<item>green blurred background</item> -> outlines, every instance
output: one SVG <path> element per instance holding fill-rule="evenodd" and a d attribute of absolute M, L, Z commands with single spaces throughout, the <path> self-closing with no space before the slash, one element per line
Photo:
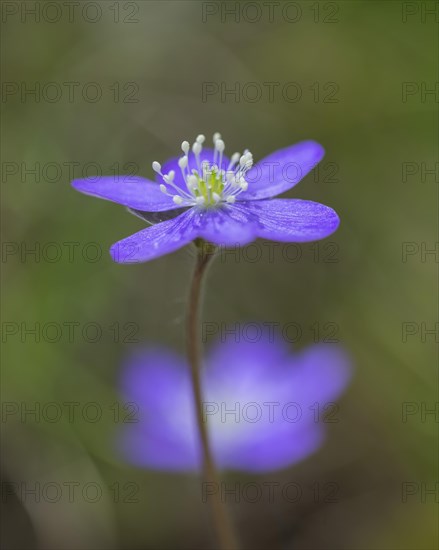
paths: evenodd
<path fill-rule="evenodd" d="M 73 192 L 68 182 L 84 170 L 128 173 L 133 166 L 141 176 L 152 177 L 151 161 L 175 156 L 182 140 L 221 131 L 229 153 L 249 147 L 256 160 L 279 148 L 310 137 L 324 144 L 327 155 L 319 168 L 286 195 L 315 200 L 333 207 L 343 220 L 337 233 L 328 239 L 337 250 L 331 263 L 325 243 L 302 246 L 299 261 L 288 261 L 277 251 L 272 262 L 265 246 L 258 262 L 246 261 L 245 255 L 218 260 L 211 270 L 204 316 L 209 322 L 230 323 L 249 321 L 298 322 L 303 330 L 296 349 L 314 342 L 313 324 L 337 323 L 338 337 L 354 358 L 356 377 L 340 403 L 339 423 L 328 425 L 328 441 L 318 453 L 291 469 L 262 476 L 227 475 L 227 482 L 299 482 L 304 494 L 295 504 L 284 500 L 229 503 L 245 548 L 384 550 L 434 549 L 438 546 L 437 507 L 438 458 L 438 413 L 424 414 L 438 403 L 435 335 L 424 332 L 435 327 L 437 264 L 427 249 L 435 249 L 438 174 L 425 173 L 437 164 L 438 97 L 428 92 L 437 86 L 437 10 L 435 2 L 256 2 L 143 1 L 131 2 L 78 2 L 72 14 L 63 2 L 2 2 L 2 177 L 3 215 L 2 506 L 4 510 L 3 547 L 8 549 L 211 548 L 215 545 L 196 477 L 134 469 L 117 458 L 113 440 L 128 414 L 117 386 L 122 359 L 138 342 L 159 342 L 183 351 L 184 303 L 194 254 L 188 248 L 147 264 L 123 266 L 112 263 L 106 250 L 112 243 L 142 228 L 144 223 L 116 205 Z M 203 84 L 240 88 L 239 96 L 215 94 L 202 98 Z M 338 485 L 336 502 L 329 503 L 312 488 L 330 482 Z M 293 81 L 302 93 L 297 101 L 288 101 L 280 91 Z M 63 403 L 79 402 L 72 419 Z M 266 82 L 279 82 L 272 99 L 267 92 Z M 86 499 L 81 492 L 87 483 L 94 483 Z M 261 100 L 251 101 L 256 88 L 262 90 Z M 40 341 L 27 331 L 36 325 Z M 92 488 L 97 486 L 103 491 L 95 499 Z M 68 486 L 76 488 L 75 496 L 69 499 Z M 76 330 L 70 338 L 67 323 Z M 102 416 L 91 422 L 97 409 Z"/>

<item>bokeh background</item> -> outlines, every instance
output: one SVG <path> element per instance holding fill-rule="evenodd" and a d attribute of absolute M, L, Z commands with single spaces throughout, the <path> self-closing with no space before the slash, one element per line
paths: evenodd
<path fill-rule="evenodd" d="M 3 204 L 2 401 L 2 469 L 3 547 L 9 549 L 140 549 L 215 548 L 197 477 L 136 469 L 123 462 L 116 454 L 113 440 L 129 415 L 117 387 L 123 357 L 139 343 L 158 342 L 183 351 L 184 303 L 194 256 L 189 248 L 147 264 L 124 266 L 113 264 L 106 250 L 112 243 L 142 228 L 144 223 L 116 205 L 79 195 L 68 182 L 84 173 L 132 173 L 152 178 L 151 161 L 175 156 L 182 140 L 221 131 L 229 152 L 249 147 L 257 160 L 276 149 L 310 137 L 322 143 L 328 153 L 321 166 L 285 195 L 315 200 L 334 207 L 343 221 L 337 233 L 317 246 L 303 245 L 296 262 L 260 245 L 261 257 L 251 262 L 245 254 L 218 260 L 210 272 L 204 319 L 213 323 L 257 322 L 299 323 L 303 331 L 296 350 L 314 343 L 314 325 L 336 324 L 337 337 L 353 358 L 356 376 L 340 402 L 339 423 L 328 424 L 328 441 L 318 453 L 290 469 L 261 476 L 226 474 L 226 482 L 298 482 L 303 490 L 301 499 L 229 503 L 245 548 L 408 550 L 437 548 L 438 412 L 437 372 L 435 327 L 437 258 L 425 252 L 435 248 L 438 174 L 430 172 L 437 164 L 438 96 L 427 91 L 437 89 L 437 4 L 430 2 L 282 2 L 269 8 L 262 2 L 137 1 L 133 2 L 79 2 L 73 13 L 61 2 L 2 2 L 2 185 Z M 327 483 L 337 484 L 336 503 L 315 494 L 316 483 L 326 495 Z M 207 82 L 210 90 L 235 87 L 239 95 L 201 94 Z M 293 81 L 301 98 L 291 102 L 295 89 L 282 90 Z M 279 83 L 270 99 L 266 81 Z M 65 403 L 77 403 L 73 417 Z M 92 483 L 89 495 L 83 496 L 84 485 Z M 252 102 L 257 88 L 262 96 Z"/>

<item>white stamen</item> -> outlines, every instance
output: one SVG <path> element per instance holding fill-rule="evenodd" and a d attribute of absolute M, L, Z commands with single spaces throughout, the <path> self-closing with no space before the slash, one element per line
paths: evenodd
<path fill-rule="evenodd" d="M 192 191 L 196 189 L 198 184 L 198 180 L 197 176 L 193 175 L 190 175 L 187 179 L 187 186 L 190 191 Z"/>
<path fill-rule="evenodd" d="M 212 195 L 213 198 L 216 203 L 218 203 L 221 199 L 221 198 L 215 191 Z"/>
<path fill-rule="evenodd" d="M 193 145 L 192 148 L 193 153 L 197 156 L 201 152 L 202 148 L 202 144 L 196 141 Z"/>
<path fill-rule="evenodd" d="M 152 163 L 152 167 L 154 171 L 160 174 L 161 172 L 161 164 L 159 162 L 155 161 Z"/>
<path fill-rule="evenodd" d="M 190 148 L 190 145 L 188 141 L 183 141 L 181 145 L 181 149 L 187 156 Z"/>
<path fill-rule="evenodd" d="M 197 142 L 200 144 L 203 144 L 205 140 L 206 139 L 204 135 L 201 134 L 197 136 L 196 141 Z"/>
<path fill-rule="evenodd" d="M 229 170 L 237 163 L 240 157 L 241 156 L 239 152 L 237 152 L 232 155 L 228 168 L 228 170 Z"/>
<path fill-rule="evenodd" d="M 179 158 L 178 163 L 179 166 L 182 170 L 188 166 L 188 157 L 186 156 L 182 156 L 184 157 Z"/>
<path fill-rule="evenodd" d="M 247 161 L 247 158 L 245 154 L 241 156 L 239 160 L 239 163 L 241 167 L 245 165 Z"/>
<path fill-rule="evenodd" d="M 173 202 L 176 204 L 181 204 L 183 202 L 183 198 L 182 197 L 178 195 L 174 195 L 173 198 Z"/>
<path fill-rule="evenodd" d="M 178 193 L 178 196 L 182 195 L 185 198 L 191 200 L 193 196 L 192 195 L 187 193 L 182 189 L 180 188 L 174 183 L 165 175 L 166 176 L 163 176 L 164 181 Z"/>
<path fill-rule="evenodd" d="M 235 203 L 236 199 L 236 197 L 232 195 L 230 195 L 226 197 L 226 202 L 230 204 L 231 204 Z"/>
<path fill-rule="evenodd" d="M 192 147 L 192 150 L 195 156 L 196 161 L 198 170 L 201 174 L 200 154 L 202 147 L 201 143 L 197 141 L 195 141 Z"/>
<path fill-rule="evenodd" d="M 221 170 L 222 166 L 222 160 L 223 152 L 225 148 L 225 144 L 223 140 L 221 139 L 217 139 L 215 142 L 215 150 L 219 152 L 219 167 Z"/>
<path fill-rule="evenodd" d="M 165 194 L 167 194 L 167 190 L 165 185 L 164 184 L 160 184 L 160 191 Z"/>
<path fill-rule="evenodd" d="M 223 195 L 226 196 L 229 191 L 235 187 L 236 187 L 236 176 L 234 172 L 230 170 L 225 173 L 225 185 L 223 189 Z"/>
<path fill-rule="evenodd" d="M 205 203 L 205 198 L 202 196 L 198 196 L 197 198 L 196 196 L 195 202 L 196 200 L 196 204 L 201 205 Z"/>
<path fill-rule="evenodd" d="M 249 152 L 247 152 L 245 156 L 246 156 L 247 164 L 248 164 L 252 165 L 253 163 L 253 155 Z"/>
<path fill-rule="evenodd" d="M 221 139 L 221 134 L 217 132 L 213 134 L 213 140 L 214 145 L 215 143 L 218 139 Z"/>

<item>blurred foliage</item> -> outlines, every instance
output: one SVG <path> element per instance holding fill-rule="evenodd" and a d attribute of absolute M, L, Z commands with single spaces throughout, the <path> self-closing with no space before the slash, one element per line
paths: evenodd
<path fill-rule="evenodd" d="M 113 437 L 123 425 L 113 403 L 123 405 L 116 382 L 123 358 L 135 344 L 122 341 L 129 333 L 126 322 L 138 327 L 134 337 L 142 342 L 159 342 L 183 350 L 183 313 L 193 254 L 189 248 L 145 265 L 119 266 L 112 263 L 106 250 L 114 242 L 142 228 L 142 222 L 114 204 L 84 197 L 70 189 L 68 163 L 75 163 L 75 176 L 86 163 L 97 163 L 106 174 L 127 163 L 136 163 L 142 176 L 152 177 L 151 162 L 175 155 L 182 140 L 220 130 L 229 152 L 249 147 L 257 160 L 278 148 L 309 137 L 323 143 L 328 155 L 319 169 L 286 194 L 331 205 L 342 217 L 341 229 L 328 241 L 336 243 L 338 262 L 325 261 L 328 249 L 303 245 L 299 262 L 286 261 L 279 252 L 271 263 L 267 247 L 258 262 L 243 261 L 243 254 L 218 260 L 211 270 L 204 317 L 210 322 L 231 323 L 249 321 L 300 322 L 304 333 L 296 348 L 313 343 L 312 324 L 338 323 L 340 340 L 353 356 L 356 371 L 353 383 L 340 405 L 340 423 L 328 426 L 328 442 L 319 453 L 290 470 L 259 477 L 258 481 L 296 481 L 309 488 L 316 482 L 336 481 L 340 489 L 338 503 L 316 502 L 310 489 L 296 505 L 284 501 L 230 504 L 247 548 L 432 549 L 438 544 L 433 495 L 423 504 L 420 492 L 402 502 L 402 485 L 407 481 L 432 488 L 437 480 L 437 424 L 432 416 L 411 415 L 403 422 L 403 402 L 433 407 L 438 398 L 434 337 L 415 335 L 402 342 L 402 322 L 432 325 L 437 321 L 433 290 L 438 269 L 431 255 L 422 263 L 420 253 L 402 261 L 403 242 L 434 245 L 437 193 L 433 175 L 423 183 L 418 175 L 402 180 L 403 163 L 437 163 L 437 104 L 431 94 L 423 102 L 419 93 L 402 100 L 402 82 L 433 87 L 437 76 L 437 38 L 433 15 L 422 21 L 420 11 L 403 21 L 404 2 L 297 2 L 303 13 L 296 23 L 262 17 L 258 23 L 201 15 L 207 4 L 223 9 L 224 2 L 167 1 L 99 2 L 103 16 L 94 24 L 79 16 L 53 23 L 10 15 L 2 22 L 2 81 L 30 87 L 34 84 L 78 82 L 74 101 L 39 101 L 16 94 L 2 97 L 2 163 L 18 163 L 18 174 L 3 174 L 3 241 L 20 250 L 3 258 L 3 326 L 75 322 L 81 325 L 70 343 L 66 328 L 58 342 L 4 334 L 2 369 L 3 401 L 31 407 L 36 403 L 94 402 L 102 406 L 103 418 L 92 424 L 78 415 L 52 423 L 12 414 L 2 423 L 4 444 L 2 461 L 4 482 L 97 482 L 105 490 L 97 503 L 63 498 L 57 503 L 4 499 L 9 528 L 4 531 L 4 548 L 80 549 L 85 548 L 207 548 L 212 542 L 196 478 L 133 469 L 118 458 Z M 259 102 L 221 100 L 220 94 L 201 100 L 204 82 L 233 83 L 299 82 L 303 98 L 292 104 L 276 93 L 273 103 L 265 93 Z M 21 259 L 20 251 L 50 242 L 64 246 L 60 262 L 36 261 L 30 254 Z M 23 169 L 37 164 L 63 166 L 60 178 L 23 176 Z M 86 102 L 80 93 L 85 83 L 96 82 L 104 92 L 98 102 Z M 86 262 L 80 253 L 89 242 L 98 243 L 104 253 L 98 262 Z M 115 498 L 115 484 L 129 492 L 128 483 L 139 485 L 136 504 Z M 85 323 L 98 323 L 104 334 L 95 344 L 80 336 Z M 334 23 L 314 22 L 316 5 L 327 11 L 329 3 L 337 8 Z M 338 103 L 323 102 L 327 82 L 336 83 Z M 137 103 L 125 103 L 128 82 L 135 82 Z M 138 6 L 137 23 L 124 22 L 129 5 Z M 70 262 L 63 243 L 81 243 Z M 248 482 L 256 478 L 231 473 L 226 480 Z M 120 10 L 120 23 L 114 23 L 114 5 Z M 315 83 L 319 83 L 320 97 L 315 101 Z"/>

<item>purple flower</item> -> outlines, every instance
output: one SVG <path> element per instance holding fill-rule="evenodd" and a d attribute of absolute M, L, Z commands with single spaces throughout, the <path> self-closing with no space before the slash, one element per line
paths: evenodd
<path fill-rule="evenodd" d="M 114 261 L 124 263 L 147 261 L 179 249 L 197 238 L 222 246 L 244 245 L 259 237 L 280 242 L 301 242 L 319 240 L 333 233 L 339 225 L 339 218 L 331 208 L 315 202 L 296 199 L 270 199 L 294 186 L 319 163 L 325 153 L 323 147 L 314 141 L 305 141 L 275 152 L 253 166 L 253 155 L 248 151 L 233 154 L 230 160 L 224 155 L 225 145 L 219 134 L 214 134 L 214 149 L 203 149 L 205 137 L 199 134 L 190 151 L 190 144 L 185 140 L 181 146 L 184 156 L 170 160 L 162 166 L 157 162 L 152 163 L 157 175 L 156 182 L 138 177 L 126 176 L 103 177 L 74 180 L 71 184 L 79 191 L 124 205 L 137 215 L 154 225 L 124 239 L 113 245 L 110 252 Z"/>
<path fill-rule="evenodd" d="M 286 467 L 303 459 L 321 447 L 325 432 L 320 422 L 326 413 L 332 413 L 331 421 L 336 422 L 338 412 L 333 400 L 340 395 L 348 383 L 351 370 L 349 360 L 343 351 L 333 344 L 319 344 L 292 355 L 285 344 L 265 334 L 258 343 L 236 342 L 230 338 L 212 349 L 202 373 L 204 417 L 209 430 L 214 458 L 219 468 L 260 472 Z M 124 425 L 118 443 L 124 458 L 137 466 L 161 470 L 184 471 L 200 469 L 201 463 L 201 449 L 196 423 L 189 369 L 184 359 L 164 348 L 141 349 L 129 358 L 122 371 L 121 387 L 126 399 L 135 403 L 139 406 L 138 422 Z"/>

